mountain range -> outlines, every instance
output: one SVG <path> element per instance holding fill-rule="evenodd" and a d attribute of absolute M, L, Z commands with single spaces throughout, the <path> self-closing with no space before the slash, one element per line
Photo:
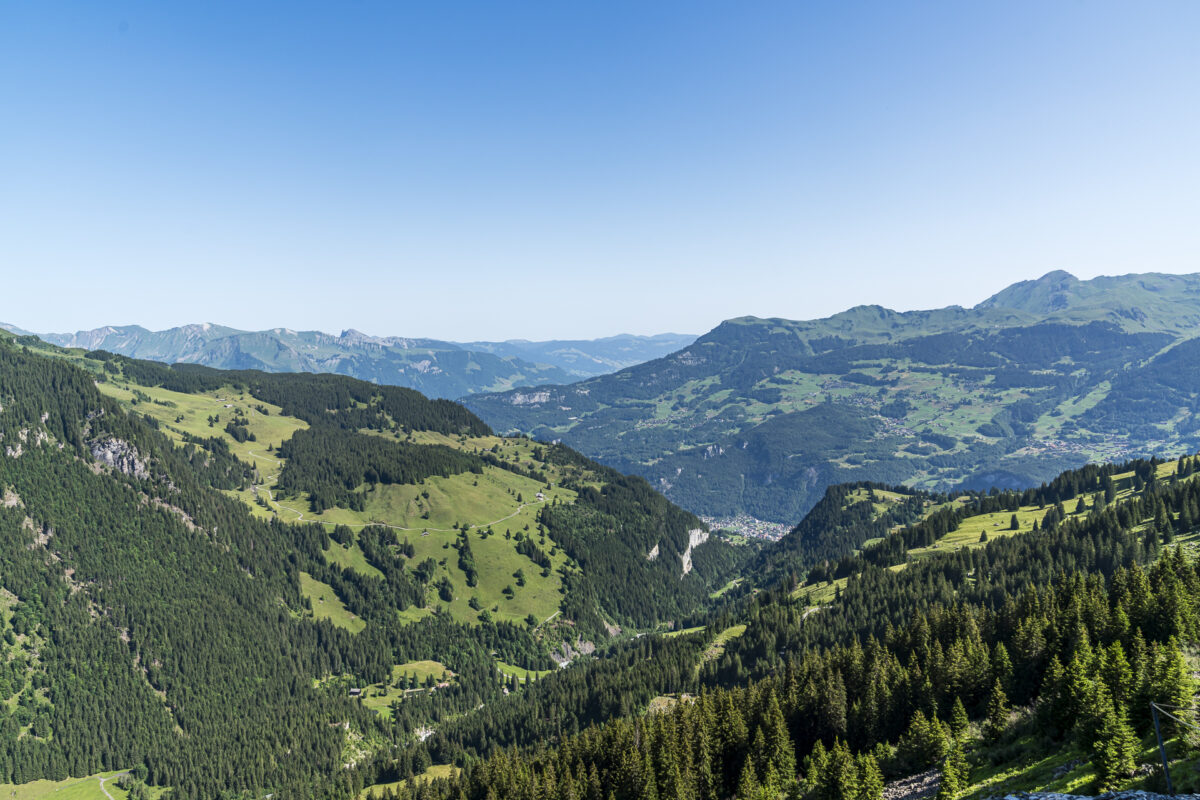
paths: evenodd
<path fill-rule="evenodd" d="M 933 490 L 1031 486 L 1087 461 L 1179 453 L 1200 445 L 1200 294 L 1200 275 L 1143 274 L 1082 280 L 1060 270 L 1009 287 L 973 307 L 902 312 L 862 305 L 824 319 L 804 321 L 747 317 L 728 320 L 675 354 L 574 383 L 474 395 L 463 401 L 496 429 L 564 442 L 613 467 L 645 476 L 676 502 L 697 513 L 718 517 L 746 514 L 765 520 L 794 524 L 834 483 L 880 481 Z"/>
<path fill-rule="evenodd" d="M 884 800 L 917 779 L 947 800 L 990 797 L 1028 790 L 1165 789 L 1162 774 L 1143 767 L 1161 753 L 1183 792 L 1196 789 L 1197 750 L 1179 726 L 1163 726 L 1160 751 L 1147 707 L 1154 701 L 1179 711 L 1192 707 L 1200 630 L 1200 573 L 1190 555 L 1200 521 L 1200 458 L 1089 465 L 1027 491 L 937 493 L 867 482 L 836 485 L 782 541 L 761 547 L 715 535 L 640 479 L 623 476 L 561 446 L 498 436 L 460 404 L 334 375 L 226 371 L 72 350 L 0 333 L 0 792 L 18 797 L 131 800 L 236 797 L 438 800 L 584 798 Z"/>
<path fill-rule="evenodd" d="M 107 351 L 126 356 L 170 363 L 192 363 L 227 369 L 257 369 L 270 372 L 333 372 L 377 383 L 414 388 L 432 397 L 455 398 L 478 392 L 567 381 L 598 375 L 672 352 L 694 340 L 694 336 L 671 334 L 648 336 L 621 335 L 594 340 L 474 342 L 459 343 L 417 338 L 370 336 L 351 329 L 337 335 L 280 328 L 251 332 L 205 323 L 154 331 L 135 325 L 106 327 L 66 334 L 37 334 L 45 341 L 65 347 Z M 13 333 L 31 335 L 13 326 L 0 325 Z"/>
<path fill-rule="evenodd" d="M 978 800 L 1035 788 L 1066 792 L 1167 788 L 1153 762 L 1171 766 L 1177 791 L 1200 789 L 1200 753 L 1184 729 L 1193 712 L 1200 634 L 1200 457 L 1089 464 L 1024 490 L 989 489 L 988 456 L 1012 466 L 1011 440 L 1035 442 L 1057 423 L 1060 440 L 1124 426 L 1113 448 L 1156 440 L 1164 450 L 1196 447 L 1196 340 L 1188 338 L 1189 293 L 1145 275 L 1104 291 L 1059 274 L 1012 288 L 977 308 L 903 314 L 867 307 L 815 323 L 734 319 L 649 371 L 705 370 L 673 405 L 705 391 L 715 420 L 737 401 L 807 406 L 771 413 L 744 434 L 745 452 L 780 456 L 756 501 L 795 492 L 787 463 L 854 448 L 835 468 L 855 477 L 900 452 L 925 470 L 974 470 L 981 489 L 945 491 L 862 479 L 830 485 L 778 543 L 715 532 L 642 479 L 601 465 L 563 444 L 499 435 L 462 404 L 341 376 L 171 365 L 0 332 L 0 794 L 123 800 L 257 797 L 418 800 L 580 798 L 879 800 L 910 796 Z M 596 408 L 639 412 L 637 369 L 620 371 Z M 1025 463 L 1049 470 L 1057 457 L 1026 444 Z M 1161 703 L 1185 724 L 1153 724 L 1150 703 Z M 716 447 L 706 461 L 719 466 L 738 449 Z"/>

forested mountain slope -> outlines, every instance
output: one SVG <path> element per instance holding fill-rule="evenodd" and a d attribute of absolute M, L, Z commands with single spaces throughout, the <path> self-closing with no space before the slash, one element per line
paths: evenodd
<path fill-rule="evenodd" d="M 831 488 L 810 516 L 721 591 L 733 553 L 712 540 L 693 549 L 691 573 L 681 573 L 692 519 L 634 479 L 625 479 L 560 446 L 499 438 L 457 404 L 338 377 L 172 368 L 104 353 L 31 352 L 0 336 L 0 565 L 4 654 L 0 780 L 15 782 L 127 769 L 178 796 L 348 797 L 365 786 L 404 797 L 772 797 L 785 792 L 823 800 L 878 800 L 882 779 L 935 767 L 945 774 L 946 798 L 1007 788 L 1155 785 L 1128 774 L 1153 741 L 1143 709 L 1149 700 L 1191 706 L 1190 649 L 1200 635 L 1200 574 L 1192 557 L 1200 514 L 1197 460 L 1088 466 L 1025 492 L 935 494 L 862 483 Z M 543 589 L 558 596 L 555 618 L 524 621 L 513 604 L 541 602 Z M 602 644 L 615 624 L 674 632 L 617 636 L 593 658 L 577 657 L 588 640 Z M 527 566 L 498 597 L 491 568 L 510 556 Z M 1171 729 L 1168 754 L 1182 767 L 1195 756 Z M 491 517 L 498 505 L 534 515 L 518 527 Z M 579 663 L 555 670 L 551 651 Z"/>
<path fill-rule="evenodd" d="M 555 669 L 555 660 L 604 643 L 621 629 L 674 624 L 696 611 L 738 555 L 716 539 L 696 547 L 689 533 L 703 526 L 638 480 L 627 478 L 562 448 L 494 437 L 484 423 L 457 404 L 336 376 L 223 372 L 193 365 L 175 368 L 104 353 L 61 352 L 32 340 L 26 349 L 4 335 L 0 341 L 0 695 L 0 784 L 126 769 L 178 796 L 346 797 L 364 784 L 422 767 L 429 757 L 415 745 L 424 731 L 522 691 L 521 682 Z M 334 516 L 342 525 L 308 522 Z"/>
<path fill-rule="evenodd" d="M 933 768 L 940 779 L 939 798 L 978 797 L 1032 789 L 1093 793 L 1111 788 L 1163 788 L 1162 775 L 1134 768 L 1157 757 L 1148 707 L 1152 700 L 1190 716 L 1194 702 L 1195 645 L 1200 634 L 1200 569 L 1195 560 L 1200 491 L 1195 458 L 1179 462 L 1135 462 L 1070 472 L 1036 491 L 941 498 L 913 525 L 901 526 L 865 548 L 849 572 L 817 606 L 812 586 L 782 584 L 726 608 L 705 630 L 640 648 L 644 665 L 618 694 L 601 686 L 592 697 L 621 715 L 606 725 L 566 730 L 553 746 L 498 752 L 486 747 L 486 731 L 562 712 L 575 719 L 571 674 L 554 676 L 489 713 L 446 729 L 456 743 L 489 756 L 453 778 L 383 787 L 375 796 L 416 797 L 761 798 L 804 797 L 816 800 L 878 800 L 885 780 Z M 1168 726 L 1163 731 L 1177 789 L 1194 790 L 1198 751 L 1181 728 Z M 623 704 L 657 691 L 647 714 Z M 993 521 L 998 514 L 1016 524 L 1000 529 Z M 590 668 L 603 677 L 602 662 Z"/>
<path fill-rule="evenodd" d="M 859 307 L 820 321 L 740 318 L 726 322 L 677 353 L 609 375 L 571 384 L 472 396 L 465 402 L 498 430 L 525 432 L 541 440 L 560 440 L 617 469 L 640 473 L 676 502 L 696 512 L 720 517 L 740 513 L 791 524 L 813 506 L 830 485 L 867 480 L 939 491 L 954 487 L 1029 486 L 1090 460 L 1114 460 L 1141 454 L 1175 455 L 1200 443 L 1200 342 L 1191 338 L 1200 327 L 1200 276 L 1137 275 L 1081 281 L 1061 272 L 1010 287 L 976 307 L 899 313 L 878 307 Z"/>
<path fill-rule="evenodd" d="M 126 356 L 169 363 L 189 363 L 234 370 L 254 369 L 272 372 L 330 372 L 378 383 L 415 388 L 429 396 L 453 399 L 478 392 L 567 381 L 602 374 L 665 355 L 690 343 L 696 337 L 671 334 L 652 336 L 623 335 L 593 340 L 549 341 L 540 342 L 522 341 L 455 343 L 422 338 L 374 337 L 350 329 L 337 335 L 281 328 L 252 332 L 217 325 L 196 324 L 154 332 L 139 326 L 110 326 L 67 334 L 41 334 L 43 340 L 60 346 L 112 352 Z M 11 327 L 18 335 L 28 333 Z"/>

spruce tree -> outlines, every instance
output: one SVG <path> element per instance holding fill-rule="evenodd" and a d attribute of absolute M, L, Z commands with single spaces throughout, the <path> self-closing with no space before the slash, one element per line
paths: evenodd
<path fill-rule="evenodd" d="M 1093 762 L 1097 768 L 1099 788 L 1103 791 L 1110 789 L 1119 778 L 1130 776 L 1136 766 L 1136 759 L 1140 746 L 1139 742 L 1123 711 L 1115 708 L 1110 705 L 1096 740 L 1094 749 L 1095 755 Z"/>
<path fill-rule="evenodd" d="M 994 683 L 988 704 L 988 713 L 985 731 L 989 739 L 993 741 L 998 739 L 1007 726 L 1009 709 L 1007 696 L 999 680 Z"/>
<path fill-rule="evenodd" d="M 753 765 L 753 760 L 749 757 L 745 759 L 738 783 L 736 795 L 737 800 L 754 800 L 759 796 L 760 786 Z"/>
<path fill-rule="evenodd" d="M 883 794 L 884 784 L 883 774 L 874 755 L 869 752 L 858 756 L 857 760 L 858 778 L 858 792 L 855 800 L 881 800 Z"/>
<path fill-rule="evenodd" d="M 931 721 L 922 711 L 918 710 L 914 714 L 907 730 L 901 737 L 897 746 L 897 754 L 901 761 L 914 771 L 927 769 L 939 762 L 945 753 L 946 743 L 942 725 L 935 718 Z"/>
<path fill-rule="evenodd" d="M 956 696 L 949 723 L 951 732 L 955 738 L 959 738 L 963 736 L 969 724 L 969 720 L 964 706 L 960 697 Z"/>
<path fill-rule="evenodd" d="M 795 779 L 796 771 L 795 748 L 790 737 L 776 693 L 772 691 L 769 697 L 762 725 L 760 731 L 764 735 L 765 753 L 768 768 L 784 785 Z"/>
<path fill-rule="evenodd" d="M 992 650 L 991 659 L 992 676 L 994 681 L 999 681 L 1006 694 L 1011 690 L 1013 674 L 1013 666 L 1006 647 L 1002 642 L 998 642 Z"/>
<path fill-rule="evenodd" d="M 956 740 L 951 743 L 941 771 L 937 800 L 952 800 L 964 791 L 968 784 L 968 767 L 962 741 Z"/>
<path fill-rule="evenodd" d="M 835 741 L 834 746 L 830 754 L 826 800 L 856 800 L 860 789 L 858 770 L 854 757 L 845 743 L 840 741 Z"/>
<path fill-rule="evenodd" d="M 818 739 L 806 760 L 805 781 L 810 792 L 818 792 L 819 788 L 823 783 L 829 767 L 829 755 L 822 741 Z"/>

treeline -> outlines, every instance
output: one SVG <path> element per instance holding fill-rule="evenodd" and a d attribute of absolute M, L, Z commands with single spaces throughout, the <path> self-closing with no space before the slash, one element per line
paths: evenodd
<path fill-rule="evenodd" d="M 705 643 L 697 636 L 669 638 L 647 636 L 609 648 L 593 660 L 534 681 L 521 690 L 470 715 L 444 723 L 427 743 L 434 758 L 443 763 L 469 764 L 476 759 L 496 754 L 508 746 L 531 747 L 577 734 L 594 725 L 640 712 L 655 696 L 695 686 L 695 666 Z"/>
<path fill-rule="evenodd" d="M 454 435 L 483 436 L 491 433 L 490 428 L 462 405 L 443 399 L 432 400 L 412 389 L 374 384 L 340 375 L 295 373 L 266 373 L 252 370 L 228 371 L 190 364 L 168 365 L 116 355 L 103 351 L 91 351 L 86 356 L 117 368 L 125 378 L 136 383 L 186 393 L 210 392 L 229 386 L 238 391 L 245 391 L 262 402 L 280 406 L 283 414 L 301 419 L 313 426 L 333 425 L 347 429 L 404 430 L 422 430 Z"/>
<path fill-rule="evenodd" d="M 1019 492 L 1013 491 L 949 495 L 945 504 L 918 522 L 886 536 L 856 553 L 848 553 L 835 562 L 825 562 L 812 567 L 805 579 L 806 586 L 854 575 L 870 566 L 885 567 L 906 563 L 910 549 L 929 547 L 947 534 L 957 530 L 964 520 L 980 515 L 1013 512 L 1028 506 L 1048 507 L 1040 522 L 1033 522 L 1033 528 L 1054 528 L 1068 518 L 1067 504 L 1074 502 L 1071 510 L 1076 512 L 1093 508 L 1099 511 L 1115 501 L 1119 489 L 1133 490 L 1139 503 L 1152 503 L 1149 517 L 1156 518 L 1156 531 L 1171 533 L 1178 527 L 1188 531 L 1199 516 L 1193 512 L 1194 504 L 1183 501 L 1177 510 L 1181 524 L 1168 523 L 1158 512 L 1166 503 L 1157 474 L 1161 460 L 1151 458 L 1134 460 L 1123 464 L 1090 465 L 1066 472 L 1040 487 Z M 1116 511 L 1118 523 L 1126 527 L 1137 525 L 1144 508 L 1136 504 L 1123 504 Z M 1198 460 L 1182 458 L 1177 473 L 1167 482 L 1170 487 L 1195 472 Z M 1122 480 L 1124 486 L 1118 487 L 1114 476 L 1133 473 Z M 780 543 L 786 548 L 790 534 Z"/>
<path fill-rule="evenodd" d="M 363 495 L 355 490 L 364 484 L 418 484 L 433 476 L 446 477 L 468 471 L 482 474 L 484 464 L 479 457 L 441 445 L 423 445 L 399 442 L 375 436 L 332 427 L 316 427 L 298 431 L 276 451 L 287 462 L 278 477 L 277 486 L 287 496 L 307 492 L 312 510 L 317 513 L 338 505 L 362 510 Z"/>

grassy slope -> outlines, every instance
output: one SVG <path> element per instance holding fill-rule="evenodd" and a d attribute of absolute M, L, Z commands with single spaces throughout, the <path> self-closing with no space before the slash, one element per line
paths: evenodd
<path fill-rule="evenodd" d="M 454 673 L 438 661 L 426 660 L 405 663 L 393 666 L 390 682 L 375 684 L 364 688 L 361 701 L 364 706 L 375 711 L 385 718 L 390 716 L 391 703 L 402 699 L 406 694 L 431 691 L 423 686 L 425 680 L 431 677 L 438 683 L 454 681 Z M 403 675 L 421 682 L 422 686 L 418 688 L 400 689 L 397 685 Z"/>
<path fill-rule="evenodd" d="M 125 800 L 129 793 L 117 786 L 115 777 L 124 773 L 118 770 L 94 775 L 84 778 L 68 778 L 61 781 L 39 780 L 19 785 L 7 784 L 0 784 L 0 796 L 6 800 L 95 800 Z M 149 787 L 150 797 L 156 797 L 166 791 L 160 787 Z M 101 787 L 101 779 L 105 779 L 105 785 Z"/>
<path fill-rule="evenodd" d="M 300 572 L 301 593 L 312 603 L 312 616 L 317 619 L 327 619 L 335 625 L 355 633 L 365 629 L 365 622 L 347 609 L 332 587 L 313 578 L 305 572 Z"/>
<path fill-rule="evenodd" d="M 182 444 L 183 434 L 226 439 L 237 458 L 259 470 L 259 483 L 247 490 L 229 493 L 244 501 L 256 515 L 292 521 L 312 521 L 360 528 L 370 524 L 384 524 L 397 529 L 400 537 L 409 539 L 416 551 L 414 564 L 431 557 L 439 564 L 434 580 L 446 575 L 455 588 L 453 600 L 444 604 L 432 591 L 427 602 L 446 608 L 458 621 L 475 622 L 480 614 L 469 606 L 472 597 L 497 620 L 524 621 L 530 614 L 543 623 L 559 610 L 562 582 L 559 570 L 568 567 L 566 555 L 548 537 L 543 544 L 536 532 L 536 516 L 544 503 L 573 502 L 575 493 L 556 486 L 548 491 L 540 482 L 489 465 L 481 475 L 465 474 L 429 478 L 423 485 L 381 486 L 368 492 L 365 512 L 336 508 L 312 515 L 305 496 L 275 499 L 270 488 L 283 463 L 268 448 L 275 449 L 297 431 L 308 427 L 303 421 L 280 415 L 280 409 L 230 388 L 193 395 L 111 381 L 99 384 L 100 390 L 137 412 L 157 419 L 166 433 Z M 438 444 L 470 451 L 492 451 L 495 456 L 546 472 L 553 482 L 556 469 L 534 460 L 535 445 L 527 440 L 496 437 L 453 437 L 418 431 L 411 440 L 423 444 Z M 304 592 L 314 603 L 314 612 L 350 629 L 362 629 L 361 620 L 352 620 L 331 588 L 308 579 Z M 478 574 L 478 585 L 469 588 L 452 546 L 457 538 L 456 526 L 467 525 Z M 541 569 L 515 550 L 516 541 L 504 536 L 527 530 L 553 561 L 550 575 L 543 577 Z M 334 543 L 325 554 L 330 561 L 374 577 L 381 573 L 366 561 L 356 543 L 346 547 Z M 257 440 L 238 444 L 223 428 L 240 408 Z M 410 622 L 428 615 L 428 609 L 409 609 L 400 619 Z M 520 587 L 514 573 L 522 570 L 526 584 Z M 496 535 L 480 535 L 490 526 Z M 210 427 L 209 416 L 221 417 Z M 138 394 L 152 398 L 150 402 L 138 399 Z M 511 600 L 503 591 L 512 586 Z M 266 407 L 264 416 L 256 406 Z"/>
<path fill-rule="evenodd" d="M 929 547 L 913 548 L 908 551 L 910 558 L 917 559 L 962 548 L 975 548 L 985 546 L 986 542 L 981 541 L 981 535 L 986 533 L 988 540 L 1031 532 L 1035 521 L 1040 525 L 1050 507 L 1023 506 L 1016 513 L 1020 529 L 1012 530 L 1011 523 L 1013 513 L 1008 511 L 977 515 L 963 520 L 957 530 L 950 532 Z M 792 593 L 793 598 L 807 595 L 813 605 L 827 604 L 834 599 L 839 588 L 844 587 L 849 578 L 842 578 L 816 587 L 799 585 Z M 1114 483 L 1117 489 L 1116 503 L 1128 499 L 1134 492 L 1132 484 L 1133 472 L 1114 475 Z M 1086 499 L 1088 509 L 1077 511 L 1077 500 L 1066 505 L 1067 518 L 1087 515 L 1094 504 L 1103 501 L 1102 494 L 1094 494 Z M 1158 465 L 1159 478 L 1168 479 L 1177 471 L 1178 461 L 1172 460 Z M 900 495 L 876 490 L 877 496 L 893 503 Z M 850 500 L 866 501 L 865 489 L 850 494 Z M 907 564 L 900 564 L 889 567 L 894 570 L 903 570 Z M 881 510 L 885 506 L 877 501 L 876 510 Z M 960 498 L 955 502 L 966 502 L 966 498 Z M 936 510 L 937 506 L 931 506 L 929 512 Z M 872 540 L 863 544 L 870 544 L 879 540 Z"/>
<path fill-rule="evenodd" d="M 424 772 L 413 779 L 417 781 L 427 781 L 442 778 L 446 778 L 459 773 L 460 769 L 451 765 L 432 765 Z M 359 796 L 361 800 L 365 800 L 373 795 L 380 796 L 388 789 L 395 790 L 407 784 L 406 779 L 396 782 L 385 784 L 380 784 L 364 788 Z"/>
<path fill-rule="evenodd" d="M 515 677 L 522 683 L 526 682 L 532 677 L 536 679 L 547 675 L 552 674 L 553 670 L 532 670 L 502 662 L 497 662 L 498 670 L 503 674 L 510 677 Z"/>

